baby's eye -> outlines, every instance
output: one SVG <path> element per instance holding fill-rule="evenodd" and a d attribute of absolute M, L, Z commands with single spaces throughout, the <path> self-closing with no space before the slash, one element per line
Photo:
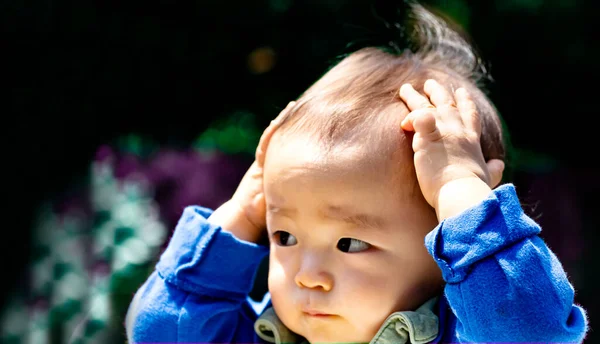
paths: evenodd
<path fill-rule="evenodd" d="M 291 246 L 296 245 L 297 241 L 295 237 L 289 233 L 284 231 L 277 231 L 273 234 L 273 238 L 276 243 L 281 246 Z"/>
<path fill-rule="evenodd" d="M 340 251 L 348 253 L 352 253 L 364 251 L 370 248 L 372 246 L 371 245 L 363 241 L 357 239 L 347 238 L 343 238 L 338 241 L 337 247 Z"/>

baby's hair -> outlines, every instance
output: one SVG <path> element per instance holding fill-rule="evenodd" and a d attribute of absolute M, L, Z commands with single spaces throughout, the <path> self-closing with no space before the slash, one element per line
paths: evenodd
<path fill-rule="evenodd" d="M 400 115 L 383 111 L 400 102 L 398 92 L 401 85 L 409 83 L 422 93 L 424 81 L 434 78 L 452 92 L 460 87 L 466 88 L 474 99 L 481 117 L 482 129 L 481 141 L 483 153 L 486 160 L 494 158 L 505 160 L 505 148 L 499 115 L 483 89 L 483 81 L 490 79 L 489 73 L 471 44 L 445 21 L 417 3 L 409 3 L 410 13 L 407 27 L 411 28 L 407 35 L 412 43 L 408 48 L 401 51 L 390 51 L 389 47 L 366 47 L 344 56 L 316 82 L 304 92 L 282 120 L 281 133 L 309 135 L 327 151 L 335 147 L 369 140 L 376 134 L 375 140 L 389 140 L 400 131 Z"/>

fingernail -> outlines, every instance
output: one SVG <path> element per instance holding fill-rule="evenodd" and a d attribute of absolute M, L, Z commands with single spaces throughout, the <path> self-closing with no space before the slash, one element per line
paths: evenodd
<path fill-rule="evenodd" d="M 399 91 L 402 92 L 402 89 L 405 88 L 411 88 L 411 89 L 413 88 L 411 84 L 407 83 L 405 84 L 404 84 L 401 86 Z"/>

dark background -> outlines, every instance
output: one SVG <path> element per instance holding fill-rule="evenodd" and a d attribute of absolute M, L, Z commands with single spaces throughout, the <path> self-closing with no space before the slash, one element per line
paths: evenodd
<path fill-rule="evenodd" d="M 69 190 L 85 187 L 85 177 L 99 147 L 132 133 L 151 140 L 158 146 L 184 149 L 218 120 L 240 110 L 253 114 L 255 128 L 263 128 L 290 100 L 294 99 L 324 72 L 334 58 L 346 50 L 347 44 L 368 36 L 371 40 L 386 29 L 373 16 L 371 2 L 343 0 L 179 1 L 50 1 L 21 2 L 1 0 L 0 5 L 1 51 L 2 61 L 0 79 L 4 86 L 2 108 L 4 191 L 5 199 L 2 247 L 3 301 L 10 290 L 26 286 L 32 242 L 36 240 L 31 231 L 35 215 L 41 203 L 62 199 Z M 599 200 L 596 196 L 600 192 L 596 126 L 599 66 L 597 7 L 593 1 L 553 0 L 507 0 L 485 1 L 424 1 L 461 25 L 472 37 L 490 67 L 494 82 L 489 85 L 490 97 L 500 111 L 511 134 L 514 151 L 511 167 L 514 173 L 512 179 L 527 211 L 543 226 L 542 236 L 559 256 L 577 290 L 576 301 L 587 307 L 593 328 L 600 307 L 593 294 L 599 287 L 595 273 L 600 265 L 596 256 Z M 591 344 L 596 336 L 592 331 L 588 339 Z"/>

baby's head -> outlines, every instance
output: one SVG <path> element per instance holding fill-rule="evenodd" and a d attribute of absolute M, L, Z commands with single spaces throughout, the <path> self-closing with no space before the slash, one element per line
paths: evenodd
<path fill-rule="evenodd" d="M 441 291 L 443 284 L 440 270 L 424 247 L 424 236 L 438 224 L 435 212 L 422 197 L 415 174 L 410 136 L 400 129 L 400 123 L 409 111 L 399 98 L 398 91 L 402 84 L 410 83 L 421 92 L 426 79 L 433 78 L 449 89 L 466 88 L 475 100 L 482 118 L 482 145 L 485 158 L 505 158 L 500 121 L 492 104 L 476 85 L 477 57 L 463 39 L 424 9 L 416 7 L 421 33 L 432 33 L 417 52 L 394 55 L 375 48 L 362 49 L 345 58 L 305 92 L 288 112 L 281 126 L 271 140 L 266 158 L 264 176 L 268 228 L 270 240 L 269 288 L 276 313 L 288 328 L 313 342 L 369 342 L 387 317 L 395 311 L 413 310 Z M 309 314 L 315 312 L 330 314 L 326 316 Z"/>

